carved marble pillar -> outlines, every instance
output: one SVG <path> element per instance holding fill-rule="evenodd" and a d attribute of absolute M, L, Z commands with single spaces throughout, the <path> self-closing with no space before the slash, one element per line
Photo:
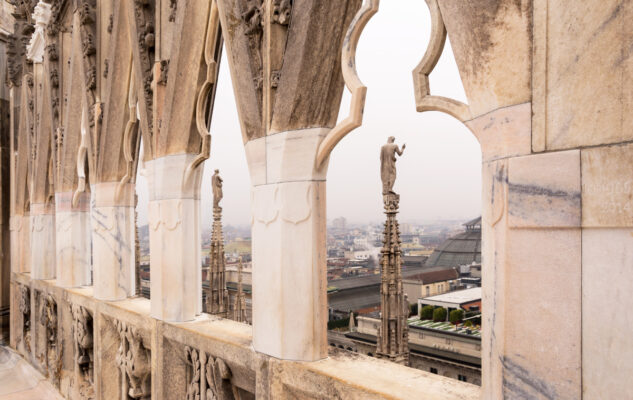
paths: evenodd
<path fill-rule="evenodd" d="M 253 283 L 253 345 L 257 351 L 285 359 L 302 360 L 316 360 L 327 356 L 326 327 L 327 314 L 326 279 L 326 203 L 325 199 L 327 165 L 316 171 L 314 162 L 320 143 L 330 129 L 315 128 L 278 133 L 250 141 L 245 145 L 250 170 L 252 187 Z M 299 316 L 305 323 L 296 323 Z"/>
<path fill-rule="evenodd" d="M 71 206 L 74 192 L 55 193 L 56 215 L 56 247 L 57 251 L 56 264 L 56 270 L 57 284 L 62 287 L 71 287 L 87 285 L 91 285 L 91 252 L 90 219 L 90 193 L 81 193 L 76 207 Z"/>
<path fill-rule="evenodd" d="M 56 256 L 55 233 L 56 229 L 55 218 L 55 210 L 54 205 L 49 203 L 45 204 L 31 204 L 30 220 L 31 240 L 30 252 L 31 272 L 33 279 L 54 279 L 56 276 L 56 266 L 55 262 Z"/>
<path fill-rule="evenodd" d="M 253 345 L 258 352 L 284 359 L 314 361 L 327 356 L 326 239 L 325 195 L 328 158 L 331 150 L 344 134 L 335 128 L 343 86 L 341 47 L 347 49 L 352 41 L 348 29 L 351 24 L 360 28 L 366 21 L 362 12 L 354 17 L 362 1 L 353 0 L 330 2 L 311 0 L 293 4 L 289 2 L 247 2 L 243 0 L 219 0 L 218 5 L 242 128 L 252 187 L 253 323 Z M 342 65 L 354 66 L 353 60 Z"/>
<path fill-rule="evenodd" d="M 176 154 L 162 157 L 146 162 L 146 175 L 148 182 L 150 199 L 148 213 L 150 241 L 151 289 L 151 313 L 153 317 L 167 321 L 184 321 L 191 320 L 202 311 L 201 264 L 200 197 L 200 187 L 203 170 L 199 168 L 191 170 L 191 174 L 187 176 L 187 168 L 198 154 Z"/>
<path fill-rule="evenodd" d="M 122 300 L 135 294 L 135 199 L 135 184 L 125 184 L 119 187 L 118 181 L 111 183 L 99 183 L 94 186 L 94 198 L 91 207 L 91 218 L 93 253 L 93 273 L 94 297 L 100 300 Z"/>
<path fill-rule="evenodd" d="M 35 30 L 27 47 L 27 58 L 33 62 L 33 75 L 35 83 L 33 90 L 34 94 L 34 106 L 37 116 L 34 122 L 34 129 L 31 146 L 32 154 L 30 177 L 30 233 L 31 271 L 33 279 L 54 279 L 56 274 L 55 265 L 55 207 L 49 200 L 49 194 L 52 190 L 52 184 L 48 182 L 50 161 L 50 130 L 49 120 L 44 116 L 49 110 L 45 109 L 43 88 L 49 85 L 46 81 L 43 64 L 46 42 L 45 30 L 51 17 L 51 5 L 40 1 L 35 8 L 32 17 L 35 23 Z"/>

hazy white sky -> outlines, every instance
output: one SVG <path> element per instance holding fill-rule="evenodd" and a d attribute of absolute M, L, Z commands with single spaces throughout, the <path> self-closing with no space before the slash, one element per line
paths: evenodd
<path fill-rule="evenodd" d="M 468 129 L 452 117 L 438 112 L 416 113 L 411 71 L 419 62 L 427 46 L 430 30 L 430 19 L 426 4 L 421 0 L 382 1 L 379 11 L 370 21 L 362 34 L 357 53 L 357 67 L 360 78 L 368 88 L 363 126 L 353 131 L 339 143 L 330 157 L 327 191 L 327 220 L 342 216 L 355 224 L 382 220 L 382 208 L 379 154 L 380 147 L 391 134 L 399 145 L 406 142 L 407 148 L 397 163 L 398 178 L 393 189 L 401 195 L 401 220 L 410 222 L 440 219 L 468 219 L 479 215 L 481 206 L 481 156 L 478 142 Z M 205 163 L 202 193 L 202 208 L 203 228 L 210 227 L 212 202 L 210 181 L 213 169 L 219 168 L 224 181 L 224 197 L 222 204 L 225 224 L 250 224 L 250 181 L 227 61 L 222 59 L 211 132 L 212 136 L 211 158 Z M 432 93 L 466 101 L 456 65 L 448 41 L 443 55 L 431 76 Z M 139 176 L 139 222 L 144 225 L 147 220 L 147 189 L 145 180 Z M 349 94 L 346 89 L 338 119 L 342 119 L 348 114 Z"/>

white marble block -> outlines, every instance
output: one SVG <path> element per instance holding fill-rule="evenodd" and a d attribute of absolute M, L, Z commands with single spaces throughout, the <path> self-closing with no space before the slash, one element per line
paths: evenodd
<path fill-rule="evenodd" d="M 101 183 L 94 185 L 93 203 L 91 205 L 91 220 L 93 251 L 93 274 L 94 295 L 96 299 L 109 301 L 122 300 L 135 294 L 135 227 L 134 184 L 126 184 L 120 187 L 118 182 L 112 183 Z"/>
<path fill-rule="evenodd" d="M 315 171 L 315 156 L 319 145 L 328 130 L 317 128 L 273 134 L 247 143 L 246 150 L 252 180 L 253 344 L 256 351 L 283 359 L 313 361 L 327 357 L 326 236 L 325 196 L 326 188 L 325 176 L 327 166 Z"/>
<path fill-rule="evenodd" d="M 26 272 L 30 272 L 30 217 L 27 215 L 13 215 L 10 220 L 11 242 L 11 271 L 17 273 Z"/>
<path fill-rule="evenodd" d="M 54 279 L 56 276 L 56 253 L 55 236 L 56 230 L 55 221 L 54 206 L 47 204 L 31 204 L 31 248 L 31 256 L 30 258 L 32 279 Z"/>
<path fill-rule="evenodd" d="M 179 322 L 191 320 L 202 311 L 201 260 L 200 203 L 200 186 L 202 175 L 202 166 L 197 168 L 187 175 L 188 167 L 197 155 L 187 154 L 181 154 L 161 157 L 146 163 L 146 175 L 148 182 L 150 199 L 148 213 L 150 241 L 150 267 L 151 315 L 155 318 L 166 321 Z"/>
<path fill-rule="evenodd" d="M 91 285 L 91 245 L 89 205 L 90 193 L 84 193 L 80 197 L 77 207 L 72 207 L 73 192 L 56 193 L 56 246 L 57 250 L 56 265 L 56 272 L 57 284 L 62 287 L 71 287 Z"/>

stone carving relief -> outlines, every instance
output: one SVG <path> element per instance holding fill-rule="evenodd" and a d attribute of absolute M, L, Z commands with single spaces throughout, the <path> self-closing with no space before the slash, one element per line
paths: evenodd
<path fill-rule="evenodd" d="M 264 15 L 264 9 L 265 5 L 263 0 L 253 0 L 246 6 L 246 10 L 242 13 L 241 18 L 245 26 L 244 30 L 244 34 L 249 37 L 249 45 L 254 63 L 253 67 L 256 72 L 254 78 L 253 78 L 255 86 L 258 91 L 261 91 L 263 82 L 263 69 L 262 46 Z"/>
<path fill-rule="evenodd" d="M 127 324 L 118 320 L 113 320 L 114 325 L 119 335 L 119 346 L 116 357 L 116 362 L 120 369 L 122 386 L 121 397 L 122 400 L 135 399 L 151 399 L 151 352 L 140 331 L 135 327 Z"/>
<path fill-rule="evenodd" d="M 175 22 L 177 9 L 177 0 L 170 0 L 170 9 L 171 9 L 169 17 L 169 21 L 171 22 Z"/>
<path fill-rule="evenodd" d="M 139 57 L 135 62 L 140 63 L 141 74 L 140 79 L 142 83 L 145 106 L 148 114 L 144 118 L 147 122 L 149 130 L 146 134 L 151 135 L 153 123 L 152 113 L 153 107 L 153 94 L 152 83 L 154 79 L 153 72 L 153 68 L 155 60 L 155 1 L 143 0 L 134 0 L 134 15 L 137 35 L 138 51 Z M 163 69 L 163 61 L 161 61 L 161 76 Z M 165 84 L 166 82 L 166 72 L 165 74 Z M 148 142 L 146 140 L 146 147 Z"/>
<path fill-rule="evenodd" d="M 91 139 L 92 149 L 91 155 L 97 154 L 95 146 L 99 143 L 99 130 L 97 125 L 100 118 L 100 107 L 96 107 L 97 72 L 97 67 L 95 38 L 97 37 L 96 26 L 96 0 L 79 0 L 80 32 L 82 45 L 83 59 L 82 57 L 86 92 L 87 114 Z M 89 166 L 95 165 L 91 157 L 88 161 Z"/>
<path fill-rule="evenodd" d="M 58 130 L 61 124 L 60 115 L 60 99 L 62 95 L 61 90 L 60 76 L 59 72 L 62 67 L 61 64 L 59 48 L 59 32 L 63 31 L 60 20 L 62 8 L 67 1 L 57 0 L 50 1 L 51 7 L 51 17 L 46 28 L 47 36 L 46 54 L 47 58 L 50 83 L 50 99 L 53 129 Z M 55 165 L 58 161 L 58 151 L 56 150 L 52 156 Z M 57 140 L 55 144 L 57 147 Z"/>
<path fill-rule="evenodd" d="M 72 325 L 71 328 L 74 346 L 74 354 L 76 377 L 75 383 L 79 393 L 82 398 L 94 398 L 93 377 L 93 364 L 94 360 L 93 353 L 93 319 L 91 314 L 84 306 L 71 304 Z"/>
<path fill-rule="evenodd" d="M 62 366 L 62 347 L 58 345 L 58 313 L 57 304 L 54 298 L 49 294 L 41 296 L 41 303 L 40 322 L 44 328 L 46 340 L 46 346 L 44 350 L 44 359 L 47 369 L 48 375 L 55 385 L 59 386 L 60 375 Z"/>
<path fill-rule="evenodd" d="M 281 25 L 285 26 L 289 25 L 292 11 L 292 0 L 274 0 L 273 5 L 272 17 L 272 22 Z"/>
<path fill-rule="evenodd" d="M 187 364 L 187 376 L 186 380 L 187 384 L 186 397 L 187 400 L 198 400 L 204 397 L 208 400 L 229 400 L 239 398 L 238 389 L 231 382 L 232 375 L 230 369 L 223 360 L 208 355 L 204 352 L 187 346 L 185 348 L 185 360 Z"/>
<path fill-rule="evenodd" d="M 7 59 L 7 78 L 10 84 L 14 86 L 20 86 L 25 65 L 33 64 L 26 57 L 26 48 L 35 29 L 32 19 L 32 15 L 37 1 L 13 0 L 15 1 L 9 2 L 15 6 L 15 12 L 12 14 L 15 20 L 14 29 L 13 33 L 9 38 L 6 51 Z"/>
<path fill-rule="evenodd" d="M 22 326 L 22 338 L 24 345 L 25 350 L 30 353 L 31 349 L 31 325 L 30 321 L 31 311 L 31 306 L 30 287 L 23 285 L 19 285 L 19 294 L 18 309 L 21 314 L 23 319 Z"/>

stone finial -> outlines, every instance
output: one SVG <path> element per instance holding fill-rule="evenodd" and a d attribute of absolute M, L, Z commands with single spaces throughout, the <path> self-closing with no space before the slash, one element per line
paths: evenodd
<path fill-rule="evenodd" d="M 27 58 L 36 63 L 43 63 L 43 57 L 46 44 L 44 33 L 52 15 L 51 5 L 40 0 L 36 6 L 32 15 L 33 20 L 35 24 L 35 30 L 31 37 L 29 44 L 27 46 Z"/>
<path fill-rule="evenodd" d="M 354 315 L 352 311 L 350 311 L 349 320 L 349 331 L 352 332 L 356 331 L 356 326 L 354 320 Z"/>

